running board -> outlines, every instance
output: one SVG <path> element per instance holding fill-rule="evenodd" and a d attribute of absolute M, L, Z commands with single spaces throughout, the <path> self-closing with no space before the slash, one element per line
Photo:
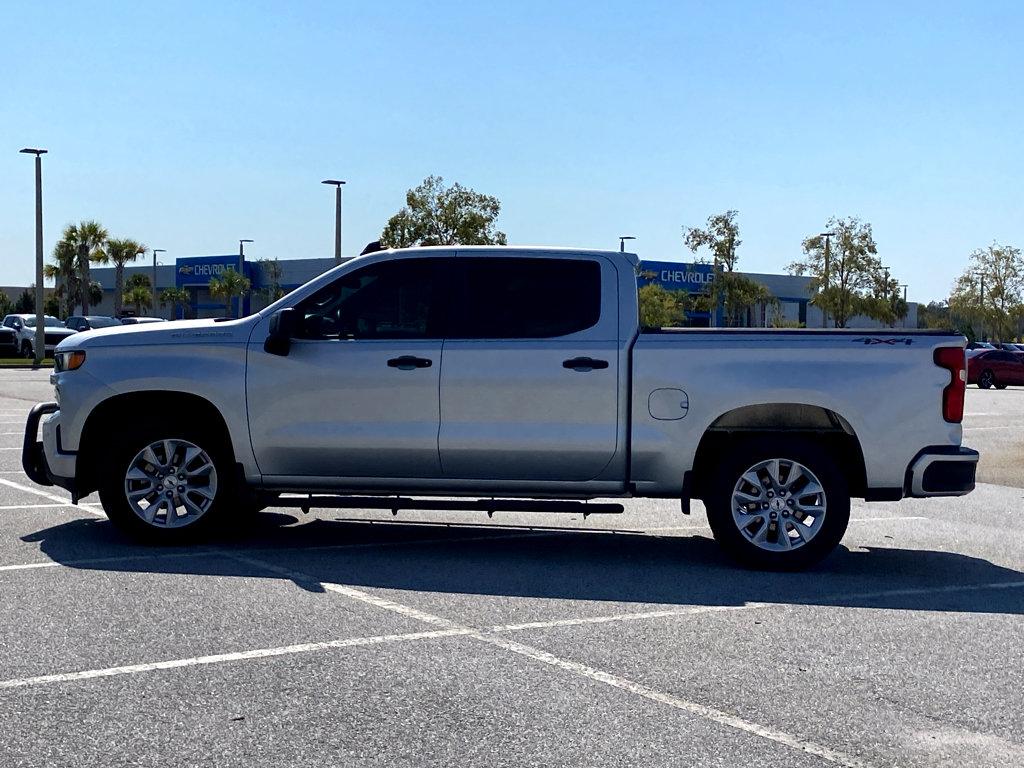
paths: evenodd
<path fill-rule="evenodd" d="M 366 497 L 323 495 L 303 495 L 305 496 L 280 497 L 273 502 L 273 507 L 297 507 L 307 514 L 311 508 L 379 509 L 389 509 L 396 516 L 399 509 L 413 510 L 460 511 L 482 511 L 491 516 L 495 511 L 514 512 L 549 512 L 582 514 L 585 518 L 592 514 L 620 514 L 624 512 L 624 505 L 613 503 L 593 503 L 582 501 L 536 500 L 526 499 L 486 499 L 464 500 L 418 499 L 407 497 Z"/>

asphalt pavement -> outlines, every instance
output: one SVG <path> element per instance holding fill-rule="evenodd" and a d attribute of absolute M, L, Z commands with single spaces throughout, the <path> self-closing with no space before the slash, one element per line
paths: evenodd
<path fill-rule="evenodd" d="M 968 391 L 965 443 L 982 451 L 978 489 L 966 498 L 855 504 L 844 544 L 818 567 L 802 574 L 776 574 L 737 569 L 713 543 L 701 506 L 686 518 L 672 500 L 634 500 L 617 516 L 445 513 L 268 510 L 234 537 L 187 548 L 151 548 L 128 541 L 110 526 L 93 496 L 74 507 L 61 489 L 36 487 L 19 469 L 22 428 L 30 405 L 51 395 L 46 372 L 1 371 L 0 393 L 0 765 L 764 765 L 1024 765 L 1024 543 L 1020 524 L 1024 489 L 1024 390 Z"/>

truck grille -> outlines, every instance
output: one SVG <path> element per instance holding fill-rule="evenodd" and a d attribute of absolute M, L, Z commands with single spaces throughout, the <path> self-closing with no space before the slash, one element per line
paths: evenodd
<path fill-rule="evenodd" d="M 44 345 L 56 345 L 67 336 L 63 334 L 49 333 L 44 333 Z"/>

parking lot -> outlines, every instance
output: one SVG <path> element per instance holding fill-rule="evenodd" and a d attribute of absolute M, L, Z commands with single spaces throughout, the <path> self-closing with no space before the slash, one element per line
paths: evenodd
<path fill-rule="evenodd" d="M 61 489 L 35 487 L 19 469 L 24 416 L 34 402 L 49 399 L 48 371 L 2 371 L 0 380 L 0 765 L 46 764 L 401 765 L 1021 765 L 1024 761 L 1024 543 L 1024 390 L 968 391 L 965 443 L 982 451 L 978 490 L 967 498 L 855 504 L 844 546 L 810 573 L 778 574 L 742 570 L 722 559 L 698 506 L 688 519 L 673 501 L 632 500 L 624 515 L 587 518 L 537 514 L 453 514 L 362 511 L 265 512 L 235 538 L 192 548 L 152 549 L 124 540 L 106 521 L 93 496 L 74 507 Z"/>

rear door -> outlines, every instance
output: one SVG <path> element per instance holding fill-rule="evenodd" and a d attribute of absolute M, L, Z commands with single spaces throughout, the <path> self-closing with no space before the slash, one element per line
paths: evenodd
<path fill-rule="evenodd" d="M 522 480 L 585 481 L 597 478 L 616 452 L 617 438 L 618 356 L 618 300 L 614 266 L 598 256 L 518 256 L 482 257 L 466 252 L 455 259 L 454 289 L 460 297 L 444 347 L 444 364 L 441 371 L 439 452 L 444 475 L 449 478 Z"/>

